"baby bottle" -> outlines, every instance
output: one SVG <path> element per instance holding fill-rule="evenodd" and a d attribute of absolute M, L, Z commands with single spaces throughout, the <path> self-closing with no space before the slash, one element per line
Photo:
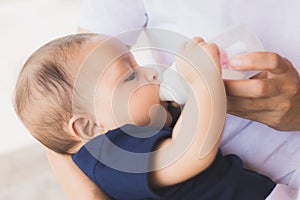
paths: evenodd
<path fill-rule="evenodd" d="M 251 52 L 264 50 L 260 42 L 254 32 L 253 32 L 246 26 L 242 25 L 228 31 L 218 36 L 210 41 L 216 43 L 220 50 L 220 61 L 222 68 L 222 78 L 227 79 L 247 79 L 254 75 L 258 73 L 258 71 L 239 71 L 231 69 L 228 63 L 231 58 L 236 55 Z M 181 76 L 176 70 L 176 63 L 172 63 L 174 64 L 169 68 L 163 72 L 161 86 L 160 84 L 159 96 L 162 101 L 174 101 L 179 104 L 182 105 L 186 103 L 189 93 L 189 85 Z"/>
<path fill-rule="evenodd" d="M 216 43 L 219 48 L 220 52 L 220 61 L 222 69 L 222 77 L 225 79 L 247 79 L 258 73 L 260 71 L 242 71 L 230 69 L 229 61 L 233 56 L 246 53 L 258 51 L 264 51 L 264 49 L 261 44 L 261 43 L 255 33 L 249 29 L 246 25 L 241 25 L 234 28 L 214 38 L 210 42 Z"/>

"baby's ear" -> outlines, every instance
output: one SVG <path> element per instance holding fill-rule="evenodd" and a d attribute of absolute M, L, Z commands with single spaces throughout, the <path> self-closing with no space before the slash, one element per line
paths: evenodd
<path fill-rule="evenodd" d="M 94 119 L 90 115 L 86 114 L 83 114 L 79 115 L 75 115 L 70 119 L 69 124 L 69 130 L 73 136 L 78 137 L 82 140 L 84 141 L 88 141 L 97 136 L 103 133 L 103 129 L 102 126 L 97 124 Z"/>

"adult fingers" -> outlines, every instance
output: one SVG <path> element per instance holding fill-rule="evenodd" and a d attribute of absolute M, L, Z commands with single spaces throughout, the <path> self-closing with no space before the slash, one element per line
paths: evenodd
<path fill-rule="evenodd" d="M 243 54 L 239 55 L 232 58 L 229 62 L 230 66 L 234 69 L 239 70 L 257 70 L 266 71 L 270 72 L 274 74 L 281 74 L 286 72 L 292 65 L 288 60 L 275 53 L 269 52 L 251 52 L 253 53 Z"/>
<path fill-rule="evenodd" d="M 227 96 L 245 97 L 254 98 L 262 98 L 269 97 L 277 95 L 280 90 L 282 85 L 280 80 L 270 79 L 252 79 L 248 80 L 224 80 Z"/>
<path fill-rule="evenodd" d="M 271 111 L 275 109 L 276 105 L 272 104 L 272 100 L 271 100 L 268 98 L 258 99 L 254 98 L 250 98 L 232 97 L 228 96 L 227 99 L 227 108 L 228 112 L 236 114 L 245 114 L 258 112 Z"/>

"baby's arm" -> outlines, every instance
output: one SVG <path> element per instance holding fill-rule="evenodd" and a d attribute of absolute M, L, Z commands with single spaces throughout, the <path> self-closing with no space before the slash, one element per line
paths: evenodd
<path fill-rule="evenodd" d="M 178 56 L 176 60 L 176 64 L 177 68 L 184 77 L 190 84 L 192 91 L 190 96 L 173 130 L 172 137 L 161 142 L 158 146 L 159 153 L 154 158 L 154 167 L 163 167 L 153 172 L 149 176 L 151 186 L 155 188 L 175 184 L 186 180 L 205 170 L 213 162 L 218 150 L 221 133 L 219 132 L 213 133 L 218 135 L 216 141 L 210 144 L 211 146 L 204 157 L 200 158 L 200 150 L 205 140 L 207 131 L 209 127 L 212 113 L 211 97 L 205 82 L 196 70 Z M 196 38 L 197 45 L 200 45 L 208 54 L 215 64 L 219 67 L 219 59 L 218 48 L 213 44 L 205 44 L 202 39 Z M 183 47 L 181 51 L 181 55 L 190 53 L 195 47 L 195 41 L 188 41 Z M 168 152 L 163 152 L 164 148 L 168 148 Z M 176 154 L 181 156 L 173 158 Z"/>

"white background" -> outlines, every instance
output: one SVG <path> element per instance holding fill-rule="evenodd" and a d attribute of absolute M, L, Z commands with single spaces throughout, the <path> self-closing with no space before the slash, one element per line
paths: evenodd
<path fill-rule="evenodd" d="M 81 0 L 0 0 L 0 87 L 0 124 L 1 130 L 0 137 L 0 155 L 36 142 L 23 126 L 15 114 L 12 104 L 12 97 L 17 76 L 23 64 L 32 52 L 45 43 L 54 38 L 68 34 L 75 33 L 77 26 L 77 22 L 80 12 Z"/>

